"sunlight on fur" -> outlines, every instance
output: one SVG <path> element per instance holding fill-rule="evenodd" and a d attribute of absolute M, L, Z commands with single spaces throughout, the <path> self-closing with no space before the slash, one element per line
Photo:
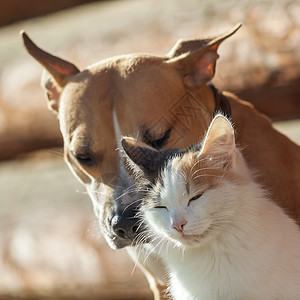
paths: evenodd
<path fill-rule="evenodd" d="M 264 189 L 258 184 L 235 143 L 235 133 L 230 121 L 218 114 L 213 120 L 202 143 L 180 150 L 175 154 L 161 156 L 159 151 L 144 147 L 141 142 L 127 143 L 126 138 L 122 141 L 125 146 L 125 160 L 130 160 L 129 164 L 138 189 L 143 191 L 144 197 L 141 208 L 141 216 L 148 229 L 138 237 L 141 241 L 150 238 L 152 243 L 147 247 L 141 246 L 139 255 L 147 262 L 149 255 L 155 254 L 166 263 L 169 280 L 169 292 L 176 299 L 300 299 L 300 236 L 298 227 L 268 196 Z M 136 158 L 134 153 L 141 153 L 140 149 L 158 157 L 153 158 L 156 170 L 140 157 Z"/>

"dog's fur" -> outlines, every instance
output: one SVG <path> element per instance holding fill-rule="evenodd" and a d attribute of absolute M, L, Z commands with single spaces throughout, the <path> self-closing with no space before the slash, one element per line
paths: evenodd
<path fill-rule="evenodd" d="M 43 77 L 43 83 L 49 100 L 48 104 L 50 109 L 57 114 L 64 141 L 64 150 L 65 160 L 74 174 L 86 187 L 92 199 L 104 236 L 112 248 L 120 248 L 131 245 L 131 240 L 119 238 L 112 229 L 112 220 L 117 211 L 121 211 L 136 199 L 129 193 L 124 193 L 124 197 L 115 198 L 115 187 L 118 175 L 122 170 L 118 150 L 117 152 L 119 135 L 124 135 L 136 137 L 158 148 L 185 147 L 197 142 L 205 132 L 215 112 L 215 101 L 213 92 L 207 84 L 214 76 L 218 47 L 222 41 L 233 34 L 240 27 L 236 27 L 228 33 L 213 39 L 180 40 L 166 56 L 156 56 L 145 54 L 134 54 L 115 57 L 101 61 L 81 71 L 71 63 L 51 55 L 37 47 L 23 31 L 22 36 L 26 49 L 47 71 Z M 244 156 L 250 167 L 256 169 L 261 182 L 272 194 L 274 199 L 290 215 L 299 222 L 300 210 L 300 180 L 300 170 L 298 162 L 300 161 L 300 148 L 273 128 L 268 118 L 256 111 L 252 105 L 227 92 L 224 94 L 230 103 L 232 114 L 232 121 L 235 126 L 238 144 L 242 147 Z M 156 257 L 147 259 L 146 273 L 152 288 L 158 283 L 157 279 L 164 276 Z M 134 257 L 135 248 L 131 246 L 130 251 Z"/>

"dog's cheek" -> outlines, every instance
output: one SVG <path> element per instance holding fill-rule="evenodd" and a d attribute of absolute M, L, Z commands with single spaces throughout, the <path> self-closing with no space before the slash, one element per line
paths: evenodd
<path fill-rule="evenodd" d="M 103 204 L 98 203 L 97 206 L 96 210 L 94 205 L 94 210 L 97 217 L 100 230 L 101 233 L 107 241 L 108 242 L 110 242 L 110 237 L 112 236 L 111 227 L 111 221 L 113 213 L 113 206 L 108 202 L 107 202 Z M 96 213 L 95 209 L 96 211 L 97 209 L 97 215 Z"/>
<path fill-rule="evenodd" d="M 113 206 L 113 190 L 110 188 L 101 183 L 94 181 L 90 184 L 86 185 L 86 188 L 93 205 L 95 216 L 100 220 L 105 220 L 107 215 L 112 214 Z"/>

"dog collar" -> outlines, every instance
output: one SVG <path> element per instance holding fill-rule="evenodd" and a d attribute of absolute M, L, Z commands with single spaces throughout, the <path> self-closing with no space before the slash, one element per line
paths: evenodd
<path fill-rule="evenodd" d="M 231 107 L 229 102 L 227 98 L 210 82 L 209 81 L 208 85 L 211 89 L 214 95 L 215 105 L 214 115 L 221 112 L 223 115 L 230 119 L 231 117 Z"/>

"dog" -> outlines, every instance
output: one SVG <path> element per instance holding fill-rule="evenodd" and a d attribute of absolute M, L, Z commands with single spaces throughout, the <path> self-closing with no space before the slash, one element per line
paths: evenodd
<path fill-rule="evenodd" d="M 256 169 L 259 181 L 268 189 L 277 203 L 300 224 L 300 169 L 298 165 L 300 158 L 300 147 L 273 128 L 269 119 L 260 113 L 249 103 L 239 99 L 232 93 L 218 91 L 210 82 L 214 76 L 218 56 L 217 51 L 220 44 L 235 33 L 242 26 L 238 24 L 228 32 L 213 38 L 182 40 L 178 41 L 167 55 L 134 54 L 117 56 L 99 62 L 81 71 L 72 63 L 48 53 L 34 44 L 25 32 L 21 33 L 26 50 L 46 69 L 41 80 L 47 96 L 49 109 L 57 114 L 64 143 L 64 159 L 77 179 L 84 184 L 91 199 L 104 236 L 110 247 L 116 249 L 127 247 L 129 254 L 139 265 L 144 272 L 154 293 L 154 298 L 158 299 L 168 280 L 165 276 L 163 263 L 146 242 L 143 246 L 146 250 L 140 253 L 137 244 L 139 232 L 143 230 L 135 216 L 140 200 L 132 188 L 132 184 L 124 169 L 118 148 L 120 136 L 130 136 L 135 137 L 156 149 L 184 148 L 199 141 L 200 137 L 204 135 L 214 115 L 221 111 L 230 118 L 235 126 L 238 142 L 250 167 Z M 151 253 L 146 261 L 143 253 Z"/>

